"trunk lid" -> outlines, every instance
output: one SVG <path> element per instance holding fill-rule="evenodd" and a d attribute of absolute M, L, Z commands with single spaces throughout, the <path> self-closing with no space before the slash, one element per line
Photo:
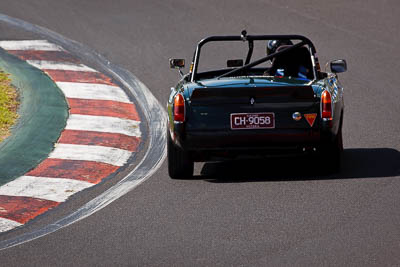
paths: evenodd
<path fill-rule="evenodd" d="M 294 84 L 270 82 L 248 84 L 238 83 L 230 87 L 218 85 L 215 87 L 210 86 L 206 87 L 193 87 L 191 91 L 190 102 L 187 119 L 187 131 L 232 131 L 231 122 L 231 114 L 244 113 L 252 114 L 259 113 L 274 113 L 274 129 L 263 129 L 262 131 L 272 132 L 275 129 L 311 129 L 310 123 L 304 118 L 304 114 L 317 114 L 313 124 L 313 128 L 318 126 L 318 118 L 320 111 L 319 98 L 315 96 L 314 91 L 311 85 L 301 84 Z M 303 118 L 297 121 L 293 119 L 293 113 L 299 112 Z M 259 131 L 262 129 L 243 129 L 243 131 Z"/>

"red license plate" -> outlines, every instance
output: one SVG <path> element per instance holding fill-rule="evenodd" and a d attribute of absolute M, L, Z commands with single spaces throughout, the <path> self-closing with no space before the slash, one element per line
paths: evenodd
<path fill-rule="evenodd" d="M 234 114 L 230 114 L 231 125 L 231 129 L 233 130 L 244 129 L 270 129 L 275 127 L 275 122 L 274 113 L 232 113 Z"/>

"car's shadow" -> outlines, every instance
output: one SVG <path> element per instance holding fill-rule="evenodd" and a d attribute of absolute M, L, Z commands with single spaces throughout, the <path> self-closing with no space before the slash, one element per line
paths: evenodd
<path fill-rule="evenodd" d="M 202 179 L 209 182 L 218 183 L 232 183 L 249 182 L 272 181 L 303 180 L 337 179 L 358 178 L 368 178 L 400 176 L 400 152 L 394 149 L 386 148 L 379 148 L 369 149 L 345 149 L 342 158 L 342 166 L 340 172 L 335 174 L 324 174 L 324 165 L 330 162 L 321 163 L 319 160 L 308 158 L 289 158 L 254 160 L 233 161 L 216 163 L 208 163 L 204 164 L 201 170 L 201 175 L 193 177 L 196 179 Z"/>

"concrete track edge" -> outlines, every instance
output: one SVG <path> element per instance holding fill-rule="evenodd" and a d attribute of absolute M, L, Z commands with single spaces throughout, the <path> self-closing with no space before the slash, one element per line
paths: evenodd
<path fill-rule="evenodd" d="M 72 213 L 61 219 L 51 224 L 45 226 L 37 230 L 14 237 L 6 240 L 0 241 L 0 250 L 16 246 L 20 244 L 25 243 L 49 234 L 85 218 L 105 207 L 129 192 L 152 175 L 162 164 L 166 156 L 166 143 L 164 130 L 166 126 L 167 120 L 166 112 L 147 87 L 141 82 L 130 72 L 111 63 L 101 55 L 92 51 L 90 48 L 78 43 L 50 30 L 0 13 L 0 21 L 15 27 L 38 34 L 51 41 L 64 47 L 72 53 L 94 62 L 99 66 L 100 70 L 109 75 L 121 83 L 124 87 L 128 89 L 136 99 L 138 104 L 142 110 L 148 125 L 148 148 L 144 156 L 134 169 L 126 176 L 116 184 Z"/>

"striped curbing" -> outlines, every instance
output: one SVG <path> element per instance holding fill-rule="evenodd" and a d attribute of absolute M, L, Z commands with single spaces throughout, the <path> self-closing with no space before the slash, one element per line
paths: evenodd
<path fill-rule="evenodd" d="M 118 170 L 119 166 L 111 165 L 106 163 L 76 160 L 55 159 L 47 158 L 37 167 L 33 170 L 26 174 L 29 175 L 39 177 L 53 177 L 66 178 L 85 181 L 95 184 L 100 182 L 111 174 Z"/>
<path fill-rule="evenodd" d="M 73 130 L 93 131 L 110 133 L 114 133 L 123 134 L 134 137 L 140 137 L 141 134 L 140 129 L 140 122 L 132 120 L 119 118 L 115 117 L 99 116 L 85 115 L 75 114 L 71 114 L 67 122 L 66 129 Z"/>
<path fill-rule="evenodd" d="M 5 50 L 13 51 L 17 50 L 28 51 L 65 51 L 61 47 L 55 44 L 51 43 L 46 40 L 20 40 L 18 41 L 0 41 L 0 47 L 1 47 Z"/>
<path fill-rule="evenodd" d="M 125 92 L 107 76 L 83 64 L 61 47 L 45 40 L 25 40 L 21 41 L 0 41 L 0 45 L 3 49 L 45 72 L 54 81 L 64 94 L 70 108 L 66 126 L 53 150 L 48 157 L 35 168 L 24 175 L 0 187 L 0 232 L 4 232 L 24 224 L 30 220 L 65 201 L 72 195 L 87 188 L 94 186 L 126 164 L 131 156 L 136 152 L 141 141 L 140 120 L 136 107 L 129 99 Z"/>
<path fill-rule="evenodd" d="M 79 160 L 105 163 L 116 166 L 122 166 L 126 164 L 132 152 L 116 148 L 109 147 L 103 146 L 87 145 L 67 144 L 63 144 L 59 143 L 55 148 L 51 154 L 50 152 L 49 158 L 61 159 L 72 160 Z"/>
<path fill-rule="evenodd" d="M 82 64 L 68 63 L 61 63 L 54 61 L 34 60 L 26 60 L 27 62 L 28 63 L 37 68 L 44 70 L 59 70 L 74 71 L 93 72 L 97 72 L 97 71 Z"/>
<path fill-rule="evenodd" d="M 87 83 L 83 83 L 75 82 L 77 83 L 67 82 L 57 82 L 58 87 L 62 90 L 67 98 L 89 99 L 92 100 L 106 100 L 125 103 L 131 103 L 129 99 L 123 91 L 121 91 L 119 87 L 113 86 L 106 84 Z"/>
<path fill-rule="evenodd" d="M 0 195 L 7 196 L 19 196 L 43 199 L 49 200 L 57 202 L 62 202 L 75 193 L 92 186 L 92 184 L 88 182 L 83 181 L 64 178 L 36 177 L 38 176 L 22 176 L 10 182 L 6 186 L 0 188 Z"/>
<path fill-rule="evenodd" d="M 55 81 L 60 82 L 73 82 L 78 83 L 103 84 L 108 85 L 115 86 L 113 82 L 112 83 L 112 79 L 101 73 L 97 72 L 85 72 L 79 71 L 57 70 L 51 70 L 47 69 L 45 72 Z"/>

